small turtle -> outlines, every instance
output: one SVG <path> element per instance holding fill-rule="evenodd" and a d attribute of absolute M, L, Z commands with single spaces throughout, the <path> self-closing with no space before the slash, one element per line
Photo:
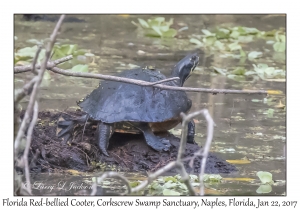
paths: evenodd
<path fill-rule="evenodd" d="M 190 110 L 192 103 L 184 91 L 170 90 L 166 90 L 150 86 L 141 86 L 127 83 L 112 81 L 102 81 L 98 88 L 94 90 L 85 98 L 77 103 L 87 115 L 65 121 L 58 121 L 58 127 L 63 129 L 58 134 L 58 138 L 63 137 L 65 142 L 70 140 L 75 123 L 83 123 L 88 119 L 98 122 L 97 127 L 96 136 L 100 150 L 104 154 L 108 156 L 107 150 L 110 137 L 114 132 L 143 133 L 146 143 L 156 151 L 168 151 L 170 146 L 169 141 L 163 138 L 159 138 L 153 134 L 156 132 L 166 131 L 173 128 L 181 122 L 180 112 L 186 113 Z M 171 77 L 178 77 L 181 79 L 162 83 L 165 85 L 181 87 L 190 75 L 197 65 L 199 61 L 199 57 L 197 53 L 193 53 L 186 56 L 175 65 L 172 70 Z M 156 82 L 167 78 L 157 70 L 137 68 L 139 69 L 126 70 L 116 76 L 151 82 Z M 194 143 L 194 122 L 190 121 L 188 127 L 188 142 Z"/>

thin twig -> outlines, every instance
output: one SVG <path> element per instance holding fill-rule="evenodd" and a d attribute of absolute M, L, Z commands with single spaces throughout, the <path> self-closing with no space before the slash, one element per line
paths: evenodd
<path fill-rule="evenodd" d="M 16 90 L 14 102 L 16 107 L 16 104 L 20 102 L 20 100 L 21 100 L 27 95 L 29 95 L 33 87 L 37 80 L 37 77 L 34 77 L 31 81 L 24 85 L 23 88 Z"/>
<path fill-rule="evenodd" d="M 38 49 L 33 60 L 32 65 L 32 74 L 33 72 L 36 76 L 38 73 L 36 70 L 36 66 L 37 60 L 41 51 L 42 47 L 42 45 L 40 45 L 39 44 Z"/>
<path fill-rule="evenodd" d="M 151 87 L 153 85 L 160 84 L 166 82 L 175 80 L 179 80 L 181 78 L 177 77 L 174 77 L 170 78 L 158 81 L 151 84 Z"/>
<path fill-rule="evenodd" d="M 66 56 L 62 58 L 52 61 L 48 61 L 47 64 L 46 68 L 49 69 L 53 68 L 53 67 L 58 65 L 59 64 L 67 61 L 73 59 L 73 56 L 71 55 L 67 56 Z M 16 74 L 25 72 L 32 71 L 32 67 L 33 67 L 30 63 L 30 65 L 19 66 L 15 66 L 14 69 L 14 73 Z M 35 65 L 36 70 L 41 68 L 41 64 L 39 64 Z"/>
<path fill-rule="evenodd" d="M 31 194 L 31 186 L 30 175 L 30 171 L 28 161 L 28 155 L 31 144 L 33 130 L 37 120 L 38 114 L 38 105 L 37 101 L 35 101 L 33 113 L 33 117 L 28 129 L 26 144 L 23 156 L 23 160 L 25 167 L 25 171 L 26 185 L 28 193 Z"/>

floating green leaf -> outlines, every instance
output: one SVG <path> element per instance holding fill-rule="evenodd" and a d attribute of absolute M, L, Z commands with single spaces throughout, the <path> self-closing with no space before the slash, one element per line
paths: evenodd
<path fill-rule="evenodd" d="M 254 70 L 257 75 L 262 79 L 264 80 L 271 79 L 280 79 L 284 78 L 285 79 L 286 72 L 284 70 L 278 69 L 273 68 L 275 67 L 270 67 L 266 64 L 259 64 L 257 65 L 253 64 Z M 254 73 L 251 71 L 247 73 L 249 75 Z"/>
<path fill-rule="evenodd" d="M 230 51 L 233 51 L 243 49 L 240 47 L 242 46 L 237 43 L 239 42 L 235 42 L 228 45 Z"/>
<path fill-rule="evenodd" d="M 222 75 L 226 75 L 227 69 L 220 69 L 222 68 L 213 67 L 215 71 L 216 71 L 220 74 Z"/>
<path fill-rule="evenodd" d="M 173 19 L 172 18 L 167 22 L 164 17 L 157 17 L 155 18 L 149 19 L 146 21 L 142 19 L 138 18 L 139 24 L 139 25 L 134 22 L 131 22 L 135 25 L 139 27 L 140 26 L 143 30 L 144 28 L 144 33 L 146 36 L 163 37 L 171 38 L 176 36 L 177 32 L 175 29 L 170 28 L 170 27 L 173 23 Z"/>
<path fill-rule="evenodd" d="M 204 182 L 220 182 L 222 178 L 219 174 L 204 174 L 204 179 L 203 177 Z"/>
<path fill-rule="evenodd" d="M 162 37 L 169 37 L 167 38 L 171 37 L 175 37 L 177 33 L 177 31 L 176 30 L 171 28 L 172 29 L 168 29 L 168 30 L 163 32 L 162 35 Z"/>
<path fill-rule="evenodd" d="M 257 175 L 262 183 L 262 184 L 273 183 L 272 174 L 268 172 L 262 171 L 258 171 L 256 175 Z"/>
<path fill-rule="evenodd" d="M 163 188 L 159 183 L 155 182 L 151 183 L 153 184 L 148 185 L 148 188 L 156 190 L 162 190 Z"/>
<path fill-rule="evenodd" d="M 150 27 L 148 23 L 144 20 L 140 18 L 138 18 L 138 20 L 141 26 L 145 28 L 149 28 Z"/>
<path fill-rule="evenodd" d="M 26 47 L 18 50 L 16 54 L 15 52 L 15 62 L 22 61 L 31 61 L 35 56 L 38 49 L 38 46 L 36 45 L 32 47 Z M 40 53 L 37 60 L 38 64 L 44 58 L 45 54 L 45 49 L 42 49 L 40 52 Z"/>
<path fill-rule="evenodd" d="M 191 44 L 192 43 L 198 45 L 199 47 L 204 45 L 203 44 L 203 43 L 197 39 L 193 38 L 192 38 L 189 40 Z"/>
<path fill-rule="evenodd" d="M 176 183 L 170 180 L 171 181 L 166 182 L 163 186 L 163 188 L 173 188 L 177 186 L 177 183 Z M 175 181 L 177 182 L 177 180 Z"/>
<path fill-rule="evenodd" d="M 38 47 L 36 45 L 32 47 L 26 47 L 18 50 L 16 54 L 14 55 L 21 57 L 29 57 L 33 58 L 35 55 L 37 51 Z"/>
<path fill-rule="evenodd" d="M 205 29 L 202 29 L 202 32 L 207 36 L 214 36 L 217 34 L 212 33 L 209 31 Z"/>
<path fill-rule="evenodd" d="M 246 55 L 246 54 L 241 48 L 240 51 L 240 55 L 241 57 L 245 57 Z"/>
<path fill-rule="evenodd" d="M 176 196 L 180 195 L 180 193 L 173 190 L 168 189 L 164 189 L 163 191 L 163 195 L 172 196 Z"/>
<path fill-rule="evenodd" d="M 206 45 L 207 46 L 213 46 L 216 41 L 216 37 L 212 36 L 208 36 L 210 37 L 205 37 L 203 40 L 203 41 Z"/>
<path fill-rule="evenodd" d="M 72 66 L 72 71 L 79 72 L 88 72 L 88 65 L 85 65 L 79 64 L 77 65 L 73 67 Z"/>
<path fill-rule="evenodd" d="M 273 47 L 276 52 L 285 52 L 286 48 L 286 43 L 284 42 L 278 42 L 274 43 Z"/>
<path fill-rule="evenodd" d="M 280 33 L 276 32 L 275 37 L 275 38 L 277 42 L 274 43 L 273 47 L 276 52 L 285 52 L 286 48 L 286 36 L 284 35 L 278 34 Z"/>
<path fill-rule="evenodd" d="M 219 28 L 217 32 L 216 33 L 216 37 L 219 39 L 225 39 L 229 38 L 230 32 L 230 30 L 223 28 Z"/>
<path fill-rule="evenodd" d="M 175 182 L 179 181 L 174 177 L 170 176 L 166 176 L 168 177 L 163 177 L 163 180 L 166 182 L 170 181 Z"/>
<path fill-rule="evenodd" d="M 262 57 L 262 52 L 253 51 L 248 54 L 248 59 L 251 60 L 261 57 Z"/>
<path fill-rule="evenodd" d="M 245 75 L 246 71 L 247 70 L 243 67 L 236 67 L 234 70 L 229 72 L 230 74 L 239 75 Z"/>
<path fill-rule="evenodd" d="M 134 182 L 129 182 L 130 187 L 135 187 L 139 185 L 141 183 L 138 181 L 132 181 Z"/>
<path fill-rule="evenodd" d="M 225 48 L 225 44 L 217 40 L 214 42 L 214 45 L 217 49 L 222 50 L 226 49 Z"/>
<path fill-rule="evenodd" d="M 231 38 L 237 39 L 240 35 L 241 34 L 237 31 L 233 31 L 230 35 Z"/>

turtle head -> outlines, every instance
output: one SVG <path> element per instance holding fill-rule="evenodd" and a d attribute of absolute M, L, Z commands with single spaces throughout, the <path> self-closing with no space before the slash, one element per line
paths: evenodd
<path fill-rule="evenodd" d="M 184 82 L 186 81 L 193 71 L 198 64 L 199 62 L 199 57 L 198 53 L 191 53 L 178 62 L 174 67 L 172 71 L 172 77 L 179 77 L 180 79 L 179 86 L 183 86 Z"/>

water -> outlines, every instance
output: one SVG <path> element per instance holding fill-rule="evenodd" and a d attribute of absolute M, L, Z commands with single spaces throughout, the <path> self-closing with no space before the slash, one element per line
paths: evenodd
<path fill-rule="evenodd" d="M 256 190 L 259 186 L 259 180 L 255 172 L 262 171 L 273 173 L 273 179 L 278 181 L 268 195 L 283 195 L 286 191 L 286 138 L 286 114 L 284 110 L 276 107 L 280 102 L 285 102 L 285 82 L 262 81 L 262 80 L 239 82 L 229 79 L 225 76 L 212 74 L 211 66 L 227 69 L 233 69 L 239 65 L 247 69 L 253 69 L 252 64 L 260 63 L 254 61 L 229 58 L 225 58 L 217 51 L 206 50 L 201 62 L 195 72 L 185 83 L 185 87 L 225 88 L 230 89 L 270 89 L 281 90 L 284 94 L 278 96 L 226 94 L 187 93 L 193 102 L 192 112 L 207 107 L 216 124 L 211 151 L 217 152 L 221 157 L 227 160 L 235 160 L 246 159 L 251 162 L 247 164 L 235 164 L 240 173 L 228 177 L 254 178 L 255 182 L 247 182 L 232 180 L 226 180 L 219 184 L 208 184 L 206 187 L 216 190 L 217 194 L 234 195 L 257 195 Z M 147 19 L 154 16 L 148 15 L 132 15 L 128 16 L 114 15 L 80 15 L 75 16 L 86 21 L 79 23 L 64 23 L 59 36 L 61 42 L 65 42 L 69 44 L 78 44 L 78 48 L 87 49 L 96 56 L 95 65 L 90 67 L 90 72 L 110 75 L 135 66 L 157 66 L 165 75 L 169 75 L 171 67 L 189 52 L 197 48 L 189 42 L 190 36 L 202 34 L 201 29 L 211 30 L 220 25 L 254 27 L 263 31 L 269 31 L 274 29 L 285 28 L 285 16 L 245 15 L 164 15 L 167 20 L 174 18 L 174 28 L 178 30 L 187 26 L 188 30 L 181 31 L 175 39 L 165 39 L 146 37 L 138 31 L 131 21 L 137 22 L 137 18 Z M 51 80 L 43 83 L 40 94 L 40 110 L 48 109 L 63 110 L 67 108 L 76 106 L 75 102 L 82 98 L 98 85 L 98 80 L 66 77 L 51 73 Z M 22 22 L 20 16 L 15 16 L 15 36 L 19 37 L 15 43 L 15 48 L 33 46 L 25 42 L 29 39 L 45 39 L 51 33 L 55 23 L 49 22 Z M 285 70 L 285 53 L 275 53 L 271 45 L 267 45 L 266 40 L 257 39 L 242 46 L 245 52 L 260 51 L 265 52 L 260 62 Z M 196 141 L 200 144 L 204 144 L 206 135 L 206 125 L 203 118 L 199 117 L 196 120 Z M 33 76 L 29 73 L 15 75 L 15 88 L 19 88 Z M 274 110 L 273 116 L 267 116 L 270 109 Z M 21 104 L 25 107 L 27 99 Z M 179 125 L 174 129 L 180 129 Z"/>

